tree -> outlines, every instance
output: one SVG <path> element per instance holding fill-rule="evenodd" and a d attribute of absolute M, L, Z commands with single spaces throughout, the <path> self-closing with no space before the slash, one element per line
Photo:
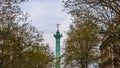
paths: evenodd
<path fill-rule="evenodd" d="M 38 62 L 42 63 L 37 65 L 43 65 L 41 68 L 45 68 L 46 67 L 42 67 L 44 66 L 48 66 L 49 63 L 53 63 L 53 54 L 49 49 L 49 47 L 44 45 L 42 42 L 43 39 L 42 36 L 41 32 L 39 32 L 34 28 L 31 26 L 27 24 L 23 24 L 21 27 L 19 24 L 19 27 L 14 25 L 9 28 L 5 28 L 5 27 L 2 28 L 6 30 L 1 30 L 0 33 L 1 38 L 1 42 L 3 41 L 2 45 L 1 43 L 1 49 L 0 47 L 1 53 L 0 52 L 1 56 L 1 63 L 2 67 L 13 68 L 22 68 L 27 67 L 31 65 L 31 68 L 35 68 L 33 66 L 38 63 L 34 63 L 36 62 Z M 21 66 L 24 65 L 24 64 L 26 63 L 26 65 L 25 66 Z M 29 60 L 26 59 L 31 59 Z M 11 25 L 13 25 L 12 23 Z"/>
<path fill-rule="evenodd" d="M 0 68 L 26 68 L 26 67 L 30 68 L 29 66 L 31 66 L 31 68 L 37 68 L 42 65 L 43 66 L 39 68 L 44 68 L 49 66 L 52 64 L 53 60 L 53 55 L 49 48 L 49 46 L 47 46 L 44 44 L 43 43 L 43 32 L 39 31 L 27 21 L 28 16 L 21 11 L 19 4 L 22 2 L 28 1 L 26 0 L 3 0 L 1 1 L 0 2 L 0 34 Z"/>
<path fill-rule="evenodd" d="M 84 22 L 78 23 L 74 23 L 72 24 L 68 33 L 68 38 L 66 39 L 65 54 L 64 52 L 65 57 L 65 61 L 66 65 L 65 63 L 66 67 L 67 65 L 71 65 L 71 67 L 73 66 L 77 66 L 81 68 L 88 68 L 88 65 L 92 63 L 96 63 L 97 62 L 96 58 L 97 59 L 99 55 L 96 53 L 98 53 L 97 49 L 98 41 L 99 43 L 98 34 L 99 29 L 98 28 L 95 24 L 91 23 L 89 22 L 91 21 L 86 21 Z"/>
<path fill-rule="evenodd" d="M 33 46 L 24 52 L 22 56 L 21 55 L 22 58 L 16 60 L 15 63 L 18 64 L 14 67 L 17 68 L 27 68 L 25 67 L 30 68 L 49 68 L 47 67 L 51 68 L 54 67 L 54 61 L 53 63 L 54 58 L 52 57 L 54 57 L 53 53 L 49 50 L 49 46 L 47 45 L 48 46 L 43 45 L 43 46 L 42 46 L 37 45 Z"/>
<path fill-rule="evenodd" d="M 0 64 L 1 68 L 5 68 L 3 67 L 6 66 L 11 60 L 11 56 L 12 58 L 11 53 L 12 55 L 14 51 L 10 51 L 14 49 L 13 47 L 15 47 L 16 49 L 14 42 L 18 43 L 20 42 L 15 42 L 21 38 L 16 38 L 18 37 L 14 35 L 17 35 L 18 32 L 17 31 L 19 30 L 18 24 L 21 20 L 25 20 L 24 19 L 23 17 L 20 17 L 24 15 L 20 9 L 19 5 L 16 3 L 18 3 L 17 0 L 12 1 L 2 0 L 0 2 L 0 9 L 1 7 L 0 12 L 0 17 L 1 15 L 0 20 L 0 39 L 1 43 L 0 52 L 1 50 L 0 56 L 0 60 L 1 60 Z M 19 2 L 19 3 L 23 1 L 20 0 Z M 8 63 L 6 62 L 7 60 L 8 62 Z M 15 34 L 16 31 L 17 33 Z"/>
<path fill-rule="evenodd" d="M 113 49 L 118 56 L 120 52 L 120 45 L 118 41 L 120 41 L 120 33 L 119 35 L 120 29 L 120 22 L 119 24 L 120 20 L 120 1 L 118 0 L 66 0 L 68 1 L 64 1 L 64 6 L 65 8 L 68 12 L 69 13 L 71 14 L 73 18 L 73 22 L 77 23 L 78 22 L 84 21 L 88 19 L 92 21 L 93 24 L 93 22 L 97 25 L 99 26 L 97 27 L 101 27 L 100 35 L 102 32 L 103 36 L 100 37 L 107 40 L 107 41 L 101 40 L 102 43 L 106 42 L 111 44 L 115 46 L 112 46 L 116 48 Z M 108 41 L 109 39 L 111 41 Z M 119 59 L 118 62 L 120 62 Z M 118 58 L 120 57 L 119 55 Z M 91 15 L 92 13 L 92 17 Z"/>
<path fill-rule="evenodd" d="M 111 19 L 117 17 L 115 18 L 119 18 L 116 20 L 119 20 L 120 14 L 119 10 L 120 12 L 120 1 L 118 0 L 113 1 L 115 0 L 89 0 L 91 1 L 85 0 L 68 0 L 66 1 L 62 1 L 64 2 L 64 6 L 66 10 L 67 8 L 68 12 L 69 13 L 74 17 L 79 17 L 77 18 L 82 19 L 84 16 L 85 19 L 89 17 L 85 14 L 93 13 L 91 14 L 93 14 L 93 18 L 96 19 L 102 23 L 107 24 L 111 22 L 115 22 L 114 20 Z M 119 23 L 119 21 L 118 21 L 115 23 Z M 89 13 L 86 13 L 87 12 Z"/>

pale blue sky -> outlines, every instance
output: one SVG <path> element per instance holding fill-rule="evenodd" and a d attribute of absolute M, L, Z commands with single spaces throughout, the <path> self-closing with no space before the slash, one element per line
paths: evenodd
<path fill-rule="evenodd" d="M 57 23 L 61 24 L 60 26 L 60 30 L 63 35 L 63 37 L 61 39 L 61 49 L 64 45 L 63 42 L 66 37 L 65 33 L 63 32 L 66 31 L 70 28 L 68 28 L 70 23 L 71 23 L 70 17 L 65 11 L 61 11 L 64 9 L 63 5 L 62 0 L 28 0 L 30 1 L 20 4 L 22 5 L 22 9 L 26 14 L 26 12 L 29 13 L 30 17 L 31 15 L 30 19 L 32 19 L 32 22 L 31 23 L 39 29 L 39 30 L 44 32 L 45 43 L 48 43 L 50 46 L 52 51 L 55 51 L 55 40 L 53 36 L 53 35 L 56 31 L 56 25 Z"/>

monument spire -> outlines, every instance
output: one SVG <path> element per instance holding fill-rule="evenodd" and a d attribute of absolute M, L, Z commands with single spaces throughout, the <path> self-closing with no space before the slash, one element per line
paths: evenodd
<path fill-rule="evenodd" d="M 55 35 L 54 33 L 54 36 L 56 40 L 56 68 L 60 68 L 60 38 L 62 37 L 62 33 L 61 35 L 59 31 L 59 25 L 61 24 L 57 24 L 57 31 Z"/>

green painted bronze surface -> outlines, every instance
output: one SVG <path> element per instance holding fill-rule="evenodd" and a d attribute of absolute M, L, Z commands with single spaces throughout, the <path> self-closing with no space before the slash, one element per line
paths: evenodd
<path fill-rule="evenodd" d="M 60 39 L 62 36 L 59 31 L 58 29 L 56 33 L 54 36 L 56 40 L 56 68 L 60 68 Z"/>

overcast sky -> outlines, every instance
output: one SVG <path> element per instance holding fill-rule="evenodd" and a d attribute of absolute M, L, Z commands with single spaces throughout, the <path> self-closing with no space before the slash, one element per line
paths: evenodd
<path fill-rule="evenodd" d="M 66 31 L 69 29 L 69 25 L 71 22 L 70 17 L 65 11 L 61 11 L 64 9 L 63 5 L 62 0 L 28 0 L 30 1 L 20 4 L 22 5 L 22 9 L 26 14 L 26 12 L 29 13 L 30 17 L 31 15 L 30 19 L 32 19 L 32 22 L 31 23 L 39 29 L 39 30 L 44 32 L 44 35 L 45 43 L 48 43 L 50 46 L 52 51 L 55 51 L 55 37 L 54 39 L 53 34 L 55 34 L 56 30 L 56 24 L 59 23 L 60 25 L 60 31 L 63 35 L 63 37 L 61 39 L 61 48 L 64 47 L 64 43 L 63 42 L 66 37 L 65 33 L 63 32 Z"/>

